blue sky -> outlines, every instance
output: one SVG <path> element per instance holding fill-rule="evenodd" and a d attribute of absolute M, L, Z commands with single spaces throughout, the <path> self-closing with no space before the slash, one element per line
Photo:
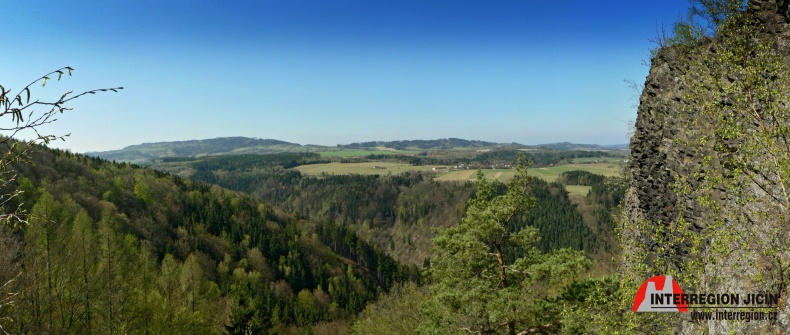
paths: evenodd
<path fill-rule="evenodd" d="M 635 93 L 623 81 L 643 82 L 649 70 L 643 63 L 659 29 L 672 23 L 688 6 L 687 0 L 648 1 L 536 0 L 504 1 L 429 0 L 308 1 L 304 0 L 220 1 L 4 1 L 3 5 L 0 84 L 17 90 L 40 75 L 64 66 L 75 67 L 73 76 L 33 92 L 41 97 L 102 87 L 125 86 L 122 92 L 81 97 L 45 131 L 72 136 L 55 146 L 79 152 L 117 149 L 137 143 L 239 136 L 271 138 L 304 144 L 332 145 L 373 140 L 437 139 L 447 137 L 528 144 L 564 141 L 605 144 L 626 143 L 629 128 L 636 116 Z"/>

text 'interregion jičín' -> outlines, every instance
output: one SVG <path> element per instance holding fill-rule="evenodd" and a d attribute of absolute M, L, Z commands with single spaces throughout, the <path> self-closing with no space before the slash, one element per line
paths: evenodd
<path fill-rule="evenodd" d="M 689 294 L 655 293 L 650 295 L 651 304 L 656 305 L 668 304 L 683 305 L 763 305 L 774 306 L 778 304 L 780 294 L 746 294 L 744 298 L 739 294 Z"/>

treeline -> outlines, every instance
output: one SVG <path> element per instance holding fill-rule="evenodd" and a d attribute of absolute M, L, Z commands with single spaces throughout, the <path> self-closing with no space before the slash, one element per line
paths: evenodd
<path fill-rule="evenodd" d="M 392 160 L 411 164 L 416 166 L 425 165 L 455 165 L 459 164 L 483 167 L 506 164 L 515 166 L 518 160 L 519 155 L 524 155 L 535 167 L 556 165 L 557 164 L 571 163 L 573 159 L 578 158 L 607 157 L 612 157 L 611 153 L 600 151 L 585 151 L 581 150 L 567 151 L 556 151 L 550 150 L 546 151 L 526 152 L 515 149 L 499 149 L 475 154 L 473 157 L 438 156 L 418 155 L 414 156 L 401 154 L 389 155 L 373 154 L 358 158 L 347 158 L 342 161 L 348 163 L 365 161 L 370 160 Z"/>
<path fill-rule="evenodd" d="M 328 222 L 314 222 L 296 219 L 267 204 L 230 191 L 151 170 L 53 150 L 45 150 L 33 158 L 33 164 L 17 164 L 18 180 L 9 187 L 25 192 L 5 205 L 7 210 L 23 203 L 32 205 L 29 224 L 14 229 L 4 225 L 0 231 L 0 254 L 4 267 L 0 274 L 3 297 L 13 293 L 13 304 L 0 304 L 0 327 L 13 334 L 41 334 L 142 333 L 173 334 L 309 333 L 327 334 L 346 327 L 351 317 L 396 283 L 406 280 L 419 280 L 419 269 L 401 265 L 374 246 L 349 235 L 347 228 Z"/>
<path fill-rule="evenodd" d="M 565 171 L 561 173 L 558 177 L 558 181 L 566 185 L 578 185 L 591 186 L 597 184 L 601 184 L 604 180 L 604 176 L 596 174 L 591 173 L 587 171 L 581 171 L 578 170 L 574 171 Z"/>

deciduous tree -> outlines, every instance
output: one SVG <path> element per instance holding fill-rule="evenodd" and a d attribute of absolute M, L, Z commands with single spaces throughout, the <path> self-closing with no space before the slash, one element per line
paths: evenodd
<path fill-rule="evenodd" d="M 35 85 L 40 84 L 44 87 L 48 80 L 55 79 L 59 81 L 65 75 L 70 76 L 73 68 L 67 66 L 56 70 L 34 80 L 25 86 L 21 90 L 15 91 L 0 84 L 0 142 L 0 225 L 10 224 L 15 227 L 27 224 L 27 218 L 25 204 L 16 199 L 23 191 L 16 182 L 16 175 L 11 168 L 11 163 L 28 161 L 30 152 L 40 145 L 49 143 L 54 140 L 63 139 L 68 135 L 55 135 L 42 133 L 39 128 L 56 121 L 56 115 L 71 109 L 67 105 L 70 101 L 85 95 L 108 91 L 118 92 L 123 87 L 91 90 L 76 94 L 71 91 L 65 93 L 55 100 L 42 100 L 33 98 L 31 92 Z M 3 330 L 2 323 L 4 319 L 5 310 L 14 303 L 13 299 L 0 299 L 0 330 Z M 32 136 L 30 140 L 20 140 L 14 137 L 19 135 Z M 0 290 L 8 287 L 8 281 L 3 281 L 0 285 Z M 10 292 L 8 296 L 14 296 L 15 292 Z"/>

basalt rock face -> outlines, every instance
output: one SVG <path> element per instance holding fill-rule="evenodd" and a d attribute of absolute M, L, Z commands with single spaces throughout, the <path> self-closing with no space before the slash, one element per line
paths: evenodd
<path fill-rule="evenodd" d="M 683 144 L 710 133 L 710 124 L 705 116 L 691 112 L 699 109 L 699 102 L 689 97 L 690 86 L 698 84 L 688 70 L 701 54 L 721 52 L 722 42 L 728 36 L 717 36 L 703 41 L 695 48 L 702 53 L 689 53 L 678 47 L 667 47 L 660 49 L 651 62 L 651 68 L 641 96 L 635 130 L 630 143 L 631 155 L 629 170 L 632 180 L 625 204 L 624 256 L 623 263 L 626 272 L 643 280 L 650 276 L 666 274 L 654 268 L 646 271 L 637 264 L 647 264 L 648 270 L 658 257 L 668 257 L 669 268 L 682 272 L 686 266 L 685 250 L 677 250 L 669 256 L 661 251 L 663 238 L 680 217 L 690 223 L 687 228 L 692 234 L 702 234 L 714 215 L 693 196 L 676 193 L 673 189 L 677 176 L 689 176 L 691 172 L 725 168 L 714 153 L 713 159 L 704 160 L 713 150 L 713 143 L 692 146 Z M 714 265 L 703 265 L 705 274 L 721 278 L 715 281 L 705 281 L 697 287 L 683 289 L 697 293 L 723 293 L 728 292 L 747 293 L 783 291 L 779 311 L 779 320 L 754 322 L 692 321 L 689 314 L 678 316 L 673 332 L 691 334 L 704 333 L 716 334 L 743 333 L 783 333 L 790 329 L 790 310 L 787 306 L 784 279 L 765 279 L 764 274 L 777 271 L 746 245 L 734 242 L 726 246 L 729 251 L 728 257 Z M 790 62 L 790 0 L 750 1 L 748 11 L 756 17 L 761 24 L 760 38 L 770 41 L 778 52 Z M 725 189 L 714 190 L 713 199 L 726 208 L 739 208 L 744 211 L 755 209 L 739 201 L 751 196 L 765 196 L 751 184 L 738 192 Z M 735 231 L 753 230 L 753 236 L 767 239 L 773 229 L 772 224 L 757 221 L 748 223 L 726 222 L 723 228 Z M 706 257 L 717 255 L 711 250 L 710 241 L 702 241 L 700 245 Z M 696 187 L 693 178 L 689 178 L 690 188 Z M 680 244 L 677 249 L 692 248 Z M 790 255 L 780 255 L 786 259 L 790 260 Z"/>

